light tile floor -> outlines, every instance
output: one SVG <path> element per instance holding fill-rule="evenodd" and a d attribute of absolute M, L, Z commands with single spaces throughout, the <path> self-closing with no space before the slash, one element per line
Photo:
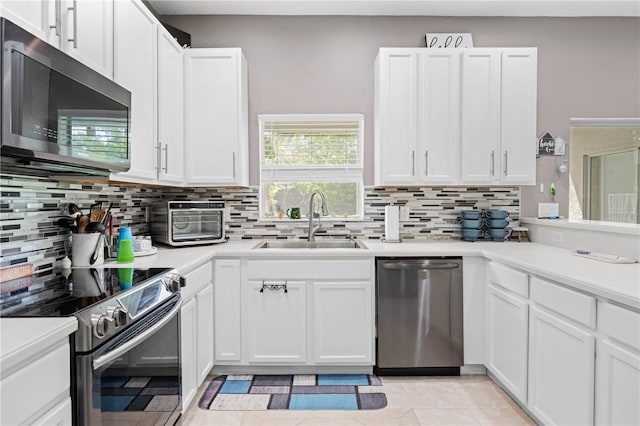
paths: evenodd
<path fill-rule="evenodd" d="M 182 418 L 182 425 L 320 425 L 324 426 L 339 425 L 504 425 L 512 426 L 536 424 L 497 385 L 484 375 L 474 375 L 455 377 L 382 377 L 384 389 L 388 402 L 387 408 L 377 410 L 339 411 L 307 411 L 285 410 L 250 411 L 213 411 L 200 409 L 197 404 L 213 375 L 204 383 L 190 407 Z"/>

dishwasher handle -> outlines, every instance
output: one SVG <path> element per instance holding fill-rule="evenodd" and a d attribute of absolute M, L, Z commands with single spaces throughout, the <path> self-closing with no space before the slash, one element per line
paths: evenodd
<path fill-rule="evenodd" d="M 419 270 L 442 269 L 455 269 L 460 267 L 459 263 L 432 261 L 426 260 L 425 261 L 395 262 L 383 263 L 382 266 L 383 269 L 394 270 Z"/>

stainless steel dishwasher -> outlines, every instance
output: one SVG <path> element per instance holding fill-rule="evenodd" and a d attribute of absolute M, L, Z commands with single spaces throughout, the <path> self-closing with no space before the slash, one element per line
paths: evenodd
<path fill-rule="evenodd" d="M 437 374 L 455 375 L 459 374 L 459 367 L 463 365 L 463 304 L 462 281 L 462 257 L 440 257 L 436 258 L 376 258 L 376 284 L 377 359 L 376 372 L 383 374 Z"/>

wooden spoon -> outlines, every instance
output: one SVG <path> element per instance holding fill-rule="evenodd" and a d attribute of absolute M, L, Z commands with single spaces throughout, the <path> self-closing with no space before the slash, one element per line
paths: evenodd
<path fill-rule="evenodd" d="M 89 216 L 83 215 L 78 219 L 78 232 L 80 233 L 84 233 L 85 231 L 86 226 L 90 223 L 90 219 Z"/>

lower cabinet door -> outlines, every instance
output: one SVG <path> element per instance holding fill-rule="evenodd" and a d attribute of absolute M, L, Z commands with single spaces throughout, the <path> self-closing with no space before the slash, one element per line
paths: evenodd
<path fill-rule="evenodd" d="M 313 342 L 313 362 L 321 364 L 328 364 L 332 363 L 343 364 L 372 364 L 373 353 L 372 282 L 315 282 L 313 286 Z"/>
<path fill-rule="evenodd" d="M 229 364 L 237 364 L 241 359 L 241 288 L 241 264 L 240 259 L 216 259 L 214 271 L 214 321 L 215 361 L 216 365 Z"/>
<path fill-rule="evenodd" d="M 305 283 L 298 281 L 271 281 L 265 282 L 249 281 L 247 289 L 247 321 L 248 363 L 273 363 L 278 364 L 301 363 L 306 362 L 306 351 L 307 343 L 306 298 Z"/>
<path fill-rule="evenodd" d="M 593 334 L 558 317 L 534 307 L 530 307 L 529 375 L 529 393 L 528 406 L 531 411 L 543 424 L 568 425 L 593 425 L 595 338 Z"/>
<path fill-rule="evenodd" d="M 197 390 L 197 374 L 196 369 L 197 363 L 196 356 L 197 352 L 196 329 L 197 324 L 196 311 L 196 303 L 194 298 L 183 304 L 180 314 L 181 324 L 181 351 L 182 393 L 182 410 L 185 411 L 196 394 Z"/>
<path fill-rule="evenodd" d="M 214 362 L 214 344 L 213 301 L 213 286 L 209 285 L 196 294 L 197 330 L 197 385 L 199 386 L 206 378 L 213 366 Z"/>
<path fill-rule="evenodd" d="M 640 398 L 640 356 L 636 353 L 604 340 L 599 340 L 597 346 L 596 371 L 596 402 L 595 413 L 597 425 L 640 425 L 640 408 L 638 402 Z"/>
<path fill-rule="evenodd" d="M 527 402 L 527 347 L 528 325 L 528 303 L 520 298 L 490 284 L 487 291 L 487 327 L 486 331 L 487 345 L 487 367 L 513 395 L 523 403 Z"/>
<path fill-rule="evenodd" d="M 35 421 L 32 425 L 35 426 L 70 426 L 73 424 L 72 415 L 72 402 L 70 397 L 68 397 L 54 407 L 46 414 Z"/>

